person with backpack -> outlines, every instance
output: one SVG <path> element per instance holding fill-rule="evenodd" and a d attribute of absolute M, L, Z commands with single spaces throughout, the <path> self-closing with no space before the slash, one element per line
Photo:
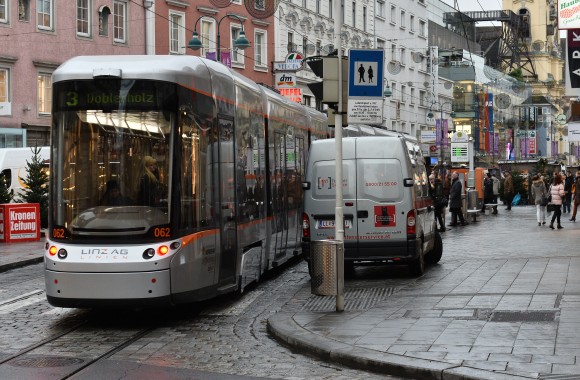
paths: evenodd
<path fill-rule="evenodd" d="M 550 225 L 550 229 L 554 229 L 554 221 L 557 221 L 557 229 L 562 229 L 563 227 L 560 220 L 561 214 L 561 207 L 565 194 L 563 181 L 561 175 L 558 174 L 554 176 L 552 184 L 550 188 L 551 204 L 557 206 L 553 213 Z"/>
<path fill-rule="evenodd" d="M 545 185 L 543 181 L 539 175 L 534 175 L 532 178 L 531 194 L 537 209 L 536 215 L 537 217 L 538 226 L 545 225 L 546 213 L 546 207 L 548 203 L 544 204 L 544 200 L 548 195 Z"/>
<path fill-rule="evenodd" d="M 512 174 L 507 171 L 505 171 L 504 176 L 505 176 L 504 183 L 504 188 L 503 197 L 507 204 L 506 210 L 511 210 L 513 198 L 514 198 L 514 188 L 513 179 L 511 175 Z"/>

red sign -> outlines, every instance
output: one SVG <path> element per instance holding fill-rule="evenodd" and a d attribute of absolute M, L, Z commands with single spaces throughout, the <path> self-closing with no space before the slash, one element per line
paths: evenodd
<path fill-rule="evenodd" d="M 396 221 L 395 206 L 374 206 L 374 215 L 375 227 L 392 227 L 396 226 Z"/>
<path fill-rule="evenodd" d="M 293 102 L 302 103 L 302 90 L 299 88 L 294 88 L 296 87 L 292 88 L 280 88 L 278 89 L 281 95 L 282 95 L 288 98 Z"/>
<path fill-rule="evenodd" d="M 0 241 L 5 242 L 13 242 L 36 241 L 40 240 L 40 215 L 39 204 L 0 204 Z"/>

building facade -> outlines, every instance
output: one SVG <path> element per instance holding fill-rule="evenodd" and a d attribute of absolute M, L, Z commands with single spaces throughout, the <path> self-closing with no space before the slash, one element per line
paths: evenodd
<path fill-rule="evenodd" d="M 51 119 L 51 74 L 62 63 L 71 57 L 80 55 L 133 54 L 145 54 L 144 23 L 145 8 L 138 3 L 126 0 L 78 0 L 74 2 L 67 0 L 0 0 L 0 94 L 0 147 L 40 146 L 49 144 L 49 134 Z"/>

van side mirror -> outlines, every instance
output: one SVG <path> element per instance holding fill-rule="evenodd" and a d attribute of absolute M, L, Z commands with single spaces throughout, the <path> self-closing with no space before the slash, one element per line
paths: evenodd
<path fill-rule="evenodd" d="M 310 188 L 310 182 L 302 182 L 302 189 L 305 190 L 309 190 Z"/>
<path fill-rule="evenodd" d="M 411 178 L 405 178 L 403 181 L 403 186 L 406 187 L 412 187 L 414 184 L 414 180 Z"/>

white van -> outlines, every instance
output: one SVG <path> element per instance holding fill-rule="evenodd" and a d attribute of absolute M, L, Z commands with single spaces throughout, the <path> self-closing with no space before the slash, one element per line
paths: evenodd
<path fill-rule="evenodd" d="M 34 154 L 33 149 L 35 147 L 26 147 L 22 148 L 0 148 L 0 174 L 3 175 L 7 185 L 8 191 L 14 190 L 14 196 L 17 200 L 25 186 L 25 185 L 20 178 L 27 178 L 28 175 L 27 170 L 27 162 L 31 162 Z M 40 147 L 40 156 L 42 160 L 48 164 L 50 153 L 49 147 Z"/>
<path fill-rule="evenodd" d="M 437 231 L 432 200 L 429 194 L 429 184 L 424 160 L 418 142 L 407 135 L 391 132 L 382 132 L 381 135 L 343 138 L 343 205 L 345 225 L 344 252 L 346 268 L 365 263 L 382 263 L 407 264 L 413 274 L 420 275 L 424 273 L 425 263 L 436 263 L 441 259 L 443 248 L 441 237 Z M 335 217 L 335 139 L 313 141 L 310 150 L 304 182 L 304 204 L 302 245 L 305 258 L 309 261 L 311 240 L 335 239 L 334 221 Z"/>

